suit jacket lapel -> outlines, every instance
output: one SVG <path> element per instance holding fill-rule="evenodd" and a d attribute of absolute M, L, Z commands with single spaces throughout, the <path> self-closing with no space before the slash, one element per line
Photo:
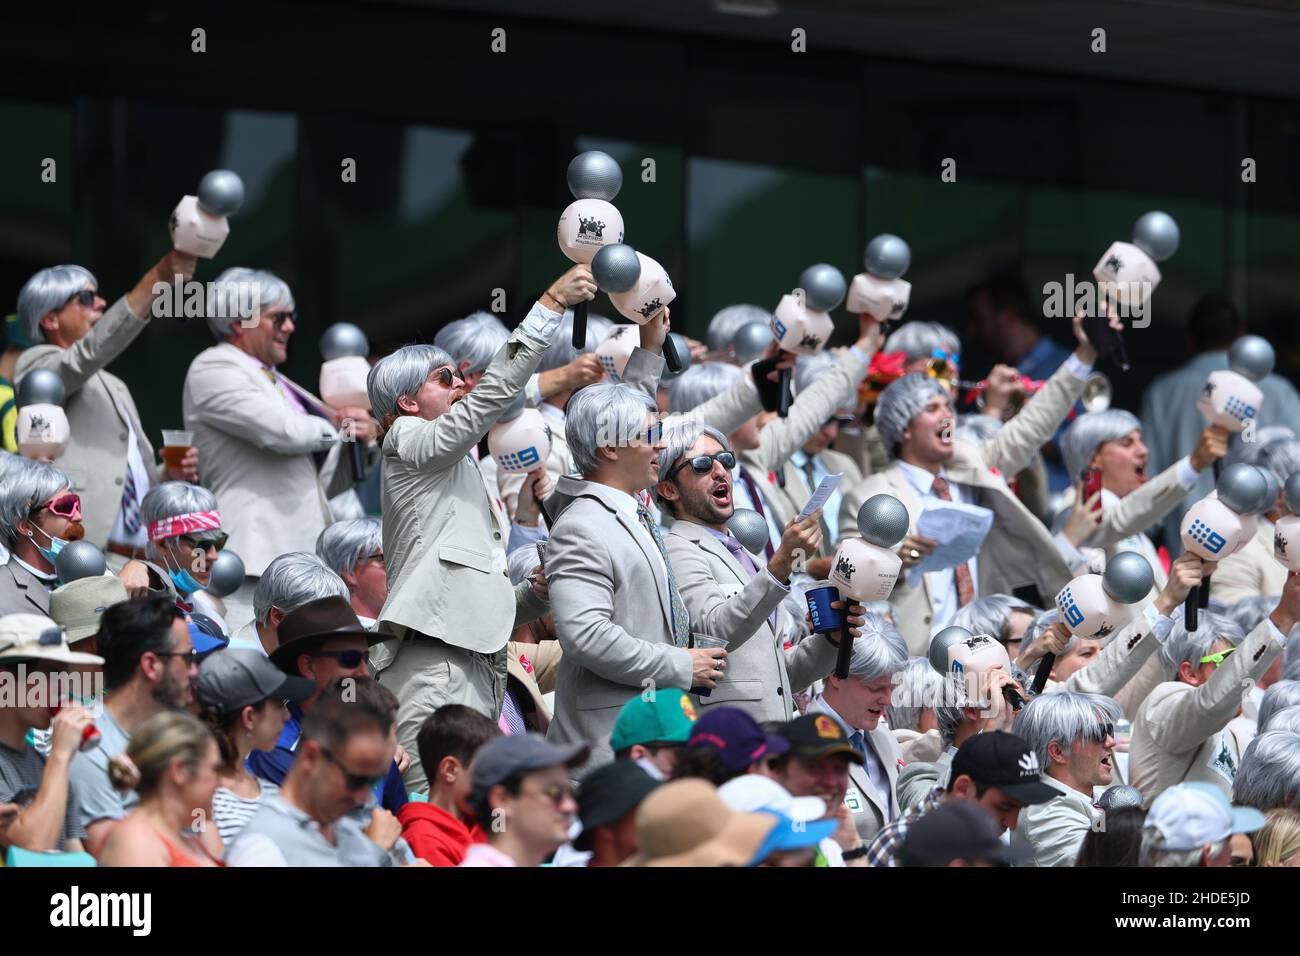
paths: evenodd
<path fill-rule="evenodd" d="M 642 526 L 636 517 L 630 517 L 621 509 L 614 507 L 614 515 L 640 549 L 650 566 L 658 584 L 657 590 L 662 610 L 670 633 L 672 632 L 672 619 L 671 600 L 668 593 L 666 574 L 666 555 L 660 555 L 647 529 Z"/>
<path fill-rule="evenodd" d="M 672 527 L 673 532 L 694 542 L 703 550 L 723 562 L 742 587 L 748 583 L 749 579 L 744 569 L 730 551 L 709 529 L 692 521 L 675 521 Z"/>

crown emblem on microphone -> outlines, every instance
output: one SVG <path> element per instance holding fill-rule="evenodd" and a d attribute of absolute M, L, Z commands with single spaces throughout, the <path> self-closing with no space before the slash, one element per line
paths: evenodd
<path fill-rule="evenodd" d="M 847 579 L 851 578 L 856 569 L 846 555 L 840 555 L 836 561 L 835 572 Z"/>
<path fill-rule="evenodd" d="M 658 313 L 663 307 L 660 299 L 656 297 L 645 304 L 636 310 L 640 314 L 647 319 Z"/>
<path fill-rule="evenodd" d="M 604 222 L 594 217 L 590 218 L 579 217 L 579 225 L 578 236 L 590 235 L 597 239 L 601 239 L 603 235 L 603 229 L 606 227 Z"/>
<path fill-rule="evenodd" d="M 1093 639 L 1100 639 L 1106 637 L 1115 630 L 1114 625 L 1110 623 L 1104 623 L 1093 635 Z"/>
<path fill-rule="evenodd" d="M 1022 776 L 1037 775 L 1039 772 L 1039 764 L 1036 754 L 1032 752 L 1028 752 L 1020 757 L 1018 761 L 1018 765 L 1022 772 Z"/>
<path fill-rule="evenodd" d="M 810 334 L 805 334 L 801 339 L 799 344 L 801 348 L 814 349 L 820 348 L 820 337 Z"/>
<path fill-rule="evenodd" d="M 39 431 L 44 432 L 50 428 L 50 421 L 43 416 L 33 414 L 30 419 L 30 427 L 33 432 Z"/>
<path fill-rule="evenodd" d="M 1279 532 L 1275 532 L 1274 543 L 1275 554 L 1281 558 L 1285 558 L 1287 553 L 1287 548 L 1288 542 L 1285 536 Z"/>
<path fill-rule="evenodd" d="M 1105 268 L 1113 272 L 1117 273 L 1121 271 L 1123 267 L 1123 261 L 1117 256 L 1119 255 L 1112 254 L 1105 260 Z"/>

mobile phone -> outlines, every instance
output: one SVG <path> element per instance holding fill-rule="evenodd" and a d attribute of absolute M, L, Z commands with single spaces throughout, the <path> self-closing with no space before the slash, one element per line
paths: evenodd
<path fill-rule="evenodd" d="M 538 541 L 536 544 L 536 548 L 540 565 L 544 568 L 545 556 L 545 547 L 546 543 L 543 541 Z"/>
<path fill-rule="evenodd" d="M 1088 500 L 1102 490 L 1102 473 L 1099 468 L 1089 467 L 1083 469 L 1080 476 L 1083 486 L 1083 502 Z M 1101 501 L 1099 497 L 1093 509 L 1093 511 L 1100 510 L 1101 506 Z"/>

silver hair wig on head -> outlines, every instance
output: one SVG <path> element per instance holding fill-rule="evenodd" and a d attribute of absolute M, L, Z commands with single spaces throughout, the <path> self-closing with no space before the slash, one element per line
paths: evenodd
<path fill-rule="evenodd" d="M 880 616 L 888 623 L 892 625 L 896 625 L 896 621 L 894 611 L 894 606 L 887 600 L 874 600 L 876 601 L 857 602 L 868 612 Z"/>
<path fill-rule="evenodd" d="M 977 443 L 981 443 L 991 439 L 1001 430 L 1003 423 L 992 416 L 979 413 L 969 413 L 958 416 L 955 434 L 956 438 Z"/>
<path fill-rule="evenodd" d="M 225 341 L 237 323 L 254 320 L 267 308 L 278 307 L 286 311 L 293 311 L 296 307 L 292 291 L 285 281 L 269 271 L 238 267 L 225 269 L 208 287 L 206 305 L 207 324 L 214 338 Z"/>
<path fill-rule="evenodd" d="M 1078 481 L 1081 472 L 1104 443 L 1121 439 L 1135 430 L 1141 431 L 1141 421 L 1134 415 L 1126 410 L 1112 408 L 1103 411 L 1089 412 L 1079 416 L 1059 439 L 1059 445 L 1066 470 L 1072 481 Z"/>
<path fill-rule="evenodd" d="M 453 357 L 458 367 L 468 362 L 462 370 L 465 374 L 475 374 L 485 370 L 501 347 L 509 337 L 509 331 L 497 316 L 483 311 L 477 311 L 466 317 L 446 324 L 435 334 L 434 345 Z"/>
<path fill-rule="evenodd" d="M 617 447 L 627 444 L 639 435 L 644 435 L 646 412 L 656 410 L 652 399 L 638 389 L 623 383 L 596 383 L 580 390 L 573 396 L 566 411 L 565 435 L 575 464 L 584 478 L 594 473 L 601 462 L 597 451 L 601 447 Z"/>
<path fill-rule="evenodd" d="M 316 553 L 326 566 L 339 575 L 354 573 L 357 566 L 363 559 L 383 553 L 382 520 L 377 517 L 364 517 L 333 522 L 318 535 L 315 547 Z"/>
<path fill-rule="evenodd" d="M 932 398 L 936 396 L 947 398 L 948 394 L 936 379 L 921 373 L 910 373 L 899 378 L 887 386 L 881 393 L 878 400 L 874 420 L 885 451 L 891 460 L 897 457 L 903 434 L 915 417 L 923 411 Z"/>
<path fill-rule="evenodd" d="M 389 416 L 395 418 L 400 414 L 397 403 L 402 396 L 413 397 L 435 369 L 445 366 L 456 366 L 455 360 L 446 351 L 433 345 L 417 344 L 402 347 L 381 359 L 371 367 L 367 377 L 367 390 L 373 412 L 384 427 L 391 427 Z"/>
<path fill-rule="evenodd" d="M 897 628 L 880 616 L 866 612 L 860 636 L 854 638 L 849 667 L 850 677 L 863 681 L 869 681 L 899 673 L 908 665 L 908 654 L 906 644 Z"/>
<path fill-rule="evenodd" d="M 1101 726 L 1124 719 L 1122 710 L 1113 699 L 1102 695 L 1061 691 L 1040 695 L 1030 700 L 1015 718 L 1012 733 L 1022 738 L 1038 757 L 1040 765 L 1045 771 L 1052 766 L 1048 753 L 1049 744 L 1057 742 L 1066 756 L 1070 754 L 1076 741 L 1103 742 Z"/>
<path fill-rule="evenodd" d="M 1209 611 L 1201 611 L 1197 631 L 1187 631 L 1181 614 L 1175 616 L 1175 624 L 1159 651 L 1168 680 L 1177 680 L 1181 663 L 1189 662 L 1194 670 L 1199 667 L 1200 658 L 1210 654 L 1213 646 L 1220 639 L 1225 640 L 1235 647 L 1244 640 L 1245 635 L 1234 621 L 1225 615 Z"/>
<path fill-rule="evenodd" d="M 883 346 L 882 352 L 904 352 L 907 362 L 924 357 L 931 357 L 935 351 L 945 352 L 949 357 L 961 354 L 961 341 L 954 331 L 937 322 L 913 320 L 904 324 L 888 336 Z"/>
<path fill-rule="evenodd" d="M 1267 468 L 1266 451 L 1269 445 L 1275 442 L 1279 443 L 1296 438 L 1295 432 L 1287 426 L 1274 425 L 1256 429 L 1254 441 L 1241 441 L 1231 443 L 1224 464 L 1245 463 Z"/>
<path fill-rule="evenodd" d="M 891 704 L 886 711 L 888 724 L 891 730 L 918 730 L 923 710 L 940 706 L 945 681 L 942 675 L 935 671 L 927 658 L 917 657 L 909 659 L 900 672 L 900 679 L 893 692 Z"/>
<path fill-rule="evenodd" d="M 708 362 L 692 365 L 669 384 L 669 411 L 673 414 L 685 414 L 729 389 L 744 373 L 739 367 L 719 362 Z"/>
<path fill-rule="evenodd" d="M 1289 707 L 1300 705 L 1300 681 L 1285 678 L 1274 682 L 1268 687 L 1259 706 L 1256 720 L 1257 734 L 1269 729 L 1273 715 Z"/>
<path fill-rule="evenodd" d="M 588 314 L 585 343 L 582 350 L 575 349 L 572 342 L 574 312 L 570 309 L 566 311 L 552 338 L 550 347 L 545 351 L 537 367 L 538 373 L 556 370 L 575 361 L 580 354 L 587 352 L 594 352 L 601 342 L 603 333 L 598 334 L 601 322 L 608 323 L 609 319 L 593 314 Z"/>
<path fill-rule="evenodd" d="M 290 552 L 277 556 L 266 568 L 255 587 L 253 599 L 255 619 L 264 626 L 269 623 L 271 608 L 277 608 L 286 615 L 309 602 L 334 595 L 350 600 L 350 594 L 344 581 L 316 555 L 305 552 Z"/>
<path fill-rule="evenodd" d="M 1278 479 L 1279 483 L 1284 484 L 1290 476 L 1300 471 L 1300 440 L 1290 438 L 1272 441 L 1263 448 L 1255 464 L 1270 469 Z"/>
<path fill-rule="evenodd" d="M 1226 609 L 1223 613 L 1234 621 L 1240 628 L 1243 634 L 1248 634 L 1269 615 L 1279 602 L 1280 596 L 1255 595 L 1243 598 L 1239 600 Z"/>
<path fill-rule="evenodd" d="M 15 456 L 16 461 L 0 475 L 0 542 L 12 552 L 16 544 L 18 536 L 18 523 L 31 519 L 32 510 L 72 484 L 68 475 L 55 465 Z"/>
<path fill-rule="evenodd" d="M 834 353 L 824 350 L 812 355 L 800 355 L 796 360 L 795 367 L 793 372 L 795 392 L 796 396 L 803 393 L 809 389 L 822 377 L 835 366 L 839 357 Z"/>
<path fill-rule="evenodd" d="M 533 570 L 541 564 L 537 549 L 536 544 L 529 544 L 517 548 L 510 552 L 507 558 L 507 568 L 512 584 L 516 587 L 528 579 Z"/>
<path fill-rule="evenodd" d="M 673 417 L 665 421 L 664 439 L 666 447 L 659 457 L 658 482 L 669 481 L 669 474 L 680 460 L 689 453 L 701 436 L 706 435 L 718 442 L 724 451 L 731 451 L 727 436 L 715 428 L 692 418 Z M 657 485 L 653 493 L 657 506 L 676 516 L 675 504 L 660 497 Z"/>
<path fill-rule="evenodd" d="M 722 352 L 729 349 L 737 331 L 741 327 L 752 322 L 759 322 L 767 326 L 771 325 L 773 317 L 772 313 L 756 305 L 738 304 L 725 307 L 717 312 L 710 321 L 706 335 L 707 346 L 710 352 Z"/>
<path fill-rule="evenodd" d="M 1257 734 L 1268 732 L 1282 732 L 1300 735 L 1300 704 L 1282 708 L 1272 713 L 1266 726 L 1257 726 Z"/>
<path fill-rule="evenodd" d="M 975 635 L 990 635 L 1005 645 L 1009 639 L 1011 613 L 1019 611 L 1034 617 L 1043 614 L 1042 610 L 1018 598 L 1004 594 L 992 594 L 975 600 L 960 608 L 953 617 L 951 623 L 965 628 Z M 1023 636 L 1026 644 L 1031 634 L 1028 628 Z M 1035 634 L 1039 633 L 1055 619 L 1047 621 Z"/>
<path fill-rule="evenodd" d="M 140 505 L 140 522 L 145 529 L 161 519 L 197 512 L 214 511 L 219 507 L 215 495 L 205 487 L 182 481 L 169 481 L 158 484 L 148 491 Z M 150 541 L 147 547 L 148 554 L 159 555 L 158 543 Z"/>
<path fill-rule="evenodd" d="M 45 315 L 62 309 L 72 297 L 89 286 L 98 291 L 98 282 L 93 274 L 79 265 L 66 264 L 41 269 L 30 277 L 20 290 L 17 302 L 17 315 L 31 342 L 36 345 L 45 342 L 44 334 L 40 327 L 40 321 Z"/>
<path fill-rule="evenodd" d="M 1300 735 L 1282 731 L 1265 731 L 1254 737 L 1244 751 L 1233 783 L 1232 802 L 1236 805 L 1253 807 L 1261 811 L 1279 808 L 1300 809 Z"/>

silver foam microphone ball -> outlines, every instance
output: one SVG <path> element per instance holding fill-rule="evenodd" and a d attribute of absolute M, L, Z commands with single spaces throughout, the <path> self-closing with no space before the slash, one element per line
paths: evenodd
<path fill-rule="evenodd" d="M 833 266 L 825 263 L 819 263 L 805 269 L 801 275 L 798 286 L 804 290 L 805 301 L 808 307 L 816 311 L 827 312 L 834 310 L 843 302 L 847 291 L 847 283 L 842 273 Z"/>
<path fill-rule="evenodd" d="M 1253 381 L 1257 382 L 1267 377 L 1274 369 L 1276 357 L 1274 348 L 1266 339 L 1255 335 L 1245 335 L 1237 339 L 1229 348 L 1228 363 L 1229 369 Z"/>
<path fill-rule="evenodd" d="M 863 503 L 857 517 L 857 526 L 864 539 L 870 543 L 891 550 L 906 536 L 910 525 L 910 519 L 907 509 L 899 499 L 891 495 L 882 493 L 873 496 Z"/>
<path fill-rule="evenodd" d="M 1256 513 L 1262 515 L 1272 510 L 1275 506 L 1281 485 L 1279 480 L 1270 468 L 1256 466 L 1264 478 L 1267 487 L 1264 496 L 1264 503 Z"/>
<path fill-rule="evenodd" d="M 640 278 L 641 268 L 640 261 L 633 247 L 622 243 L 612 243 L 602 247 L 595 255 L 591 263 L 592 274 L 599 289 L 607 293 L 622 293 L 632 289 Z"/>
<path fill-rule="evenodd" d="M 213 216 L 222 217 L 233 215 L 239 211 L 245 198 L 245 189 L 241 178 L 234 171 L 219 169 L 207 173 L 200 182 L 197 192 L 198 206 Z"/>
<path fill-rule="evenodd" d="M 1239 462 L 1225 467 L 1216 484 L 1219 500 L 1231 510 L 1239 514 L 1254 514 L 1264 502 L 1267 492 L 1267 483 L 1257 467 Z"/>
<path fill-rule="evenodd" d="M 34 404 L 62 405 L 66 395 L 65 387 L 60 376 L 51 369 L 37 368 L 29 372 L 20 379 L 17 385 L 15 398 L 18 407 Z"/>
<path fill-rule="evenodd" d="M 87 577 L 103 576 L 106 569 L 105 557 L 99 548 L 87 541 L 80 540 L 67 543 L 60 551 L 55 560 L 55 568 L 60 584 L 66 584 L 72 581 Z"/>
<path fill-rule="evenodd" d="M 1104 811 L 1113 811 L 1127 807 L 1142 807 L 1142 794 L 1137 788 L 1127 785 L 1117 784 L 1106 789 L 1097 800 L 1097 806 Z"/>
<path fill-rule="evenodd" d="M 1179 227 L 1172 217 L 1162 211 L 1151 211 L 1140 217 L 1135 224 L 1133 234 L 1133 242 L 1156 262 L 1164 261 L 1174 255 L 1179 245 L 1180 237 Z"/>
<path fill-rule="evenodd" d="M 904 274 L 910 266 L 911 256 L 910 247 L 903 239 L 895 235 L 886 233 L 874 237 L 867 245 L 864 254 L 864 262 L 867 272 L 882 279 L 894 279 Z"/>
<path fill-rule="evenodd" d="M 1107 562 L 1102 581 L 1103 590 L 1115 601 L 1122 604 L 1135 604 L 1141 601 L 1150 591 L 1154 583 L 1153 569 L 1145 558 L 1136 552 L 1127 551 L 1116 554 Z"/>
<path fill-rule="evenodd" d="M 339 322 L 327 327 L 320 338 L 320 351 L 323 359 L 327 361 L 343 357 L 368 357 L 370 348 L 367 336 L 358 326 L 345 322 Z"/>
<path fill-rule="evenodd" d="M 592 198 L 612 202 L 620 190 L 623 179 L 621 169 L 614 158 L 602 151 L 592 150 L 581 153 L 570 162 L 566 175 L 567 184 L 575 199 Z"/>
<path fill-rule="evenodd" d="M 1295 472 L 1283 484 L 1283 492 L 1284 500 L 1289 511 L 1293 514 L 1300 515 L 1300 472 Z"/>
<path fill-rule="evenodd" d="M 222 550 L 210 567 L 209 584 L 205 590 L 218 597 L 224 597 L 234 593 L 245 583 L 245 567 L 241 558 L 231 550 Z"/>
<path fill-rule="evenodd" d="M 953 645 L 960 644 L 973 639 L 974 635 L 969 629 L 956 625 L 951 625 L 939 631 L 931 638 L 928 651 L 928 659 L 933 669 L 942 674 L 948 674 L 949 650 Z"/>
<path fill-rule="evenodd" d="M 752 509 L 736 508 L 727 523 L 727 527 L 730 532 L 750 554 L 761 555 L 769 541 L 769 531 L 766 519 Z"/>
<path fill-rule="evenodd" d="M 737 363 L 743 365 L 760 358 L 774 340 L 774 336 L 769 325 L 761 322 L 750 322 L 738 327 L 732 342 L 732 351 Z"/>

